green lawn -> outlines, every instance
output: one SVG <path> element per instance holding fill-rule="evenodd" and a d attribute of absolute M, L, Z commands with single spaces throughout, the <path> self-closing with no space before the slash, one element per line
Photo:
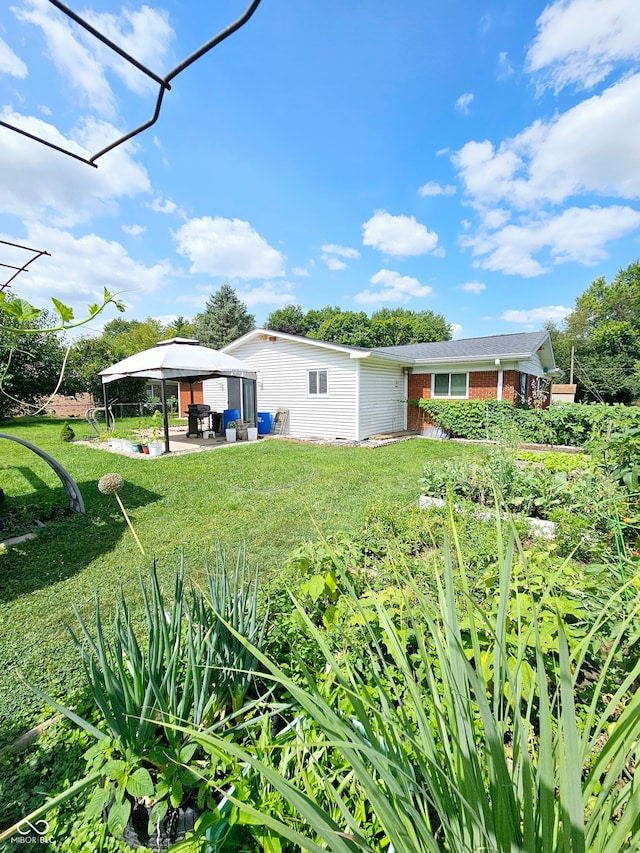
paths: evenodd
<path fill-rule="evenodd" d="M 2 425 L 0 431 L 29 440 L 58 459 L 79 484 L 87 509 L 85 516 L 67 514 L 68 500 L 57 477 L 45 463 L 21 445 L 0 438 L 0 484 L 7 495 L 0 507 L 0 536 L 31 517 L 50 518 L 36 538 L 0 554 L 0 744 L 27 729 L 42 710 L 20 675 L 61 698 L 80 684 L 77 658 L 64 625 L 73 622 L 73 603 L 91 618 L 94 591 L 98 591 L 106 613 L 110 612 L 121 584 L 133 600 L 138 594 L 137 570 L 146 571 L 157 558 L 160 577 L 168 584 L 184 548 L 188 572 L 197 577 L 206 556 L 221 542 L 231 554 L 245 543 L 251 562 L 260 566 L 264 582 L 276 582 L 282 564 L 297 543 L 339 530 L 358 531 L 370 506 L 383 504 L 406 505 L 418 498 L 423 463 L 429 459 L 478 455 L 478 447 L 417 439 L 377 448 L 322 446 L 272 440 L 240 444 L 204 453 L 154 459 L 131 458 L 60 440 L 61 420 L 41 419 Z M 121 474 L 126 483 L 120 495 L 147 554 L 143 558 L 113 498 L 99 494 L 98 478 L 109 471 Z M 89 433 L 80 421 L 73 423 L 78 439 Z"/>

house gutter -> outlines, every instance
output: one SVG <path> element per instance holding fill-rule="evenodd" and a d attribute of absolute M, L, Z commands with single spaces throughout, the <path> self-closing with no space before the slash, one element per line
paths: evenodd
<path fill-rule="evenodd" d="M 512 353 L 500 354 L 500 356 L 493 355 L 473 356 L 459 356 L 453 357 L 449 356 L 434 358 L 405 359 L 405 361 L 416 365 L 425 364 L 431 365 L 437 363 L 480 363 L 484 362 L 495 363 L 495 359 L 498 358 L 500 362 L 509 361 L 517 361 L 531 358 L 533 353 L 528 352 L 524 353 Z"/>

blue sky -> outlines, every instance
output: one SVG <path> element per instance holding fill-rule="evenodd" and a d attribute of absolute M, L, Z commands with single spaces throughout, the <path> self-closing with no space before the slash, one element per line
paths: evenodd
<path fill-rule="evenodd" d="M 54 295 L 82 315 L 104 286 L 123 293 L 128 319 L 193 317 L 222 283 L 229 281 L 261 325 L 273 309 L 295 301 L 305 310 L 331 305 L 370 313 L 383 306 L 442 312 L 458 338 L 539 329 L 547 319 L 561 320 L 594 277 L 611 277 L 640 256 L 640 25 L 636 0 L 476 1 L 325 0 L 321 3 L 264 0 L 242 29 L 174 79 L 155 126 L 99 160 L 97 170 L 0 127 L 0 238 L 49 251 L 14 281 L 13 291 L 41 307 Z M 152 115 L 156 88 L 64 18 L 47 0 L 8 0 L 0 10 L 0 118 L 87 156 Z M 245 10 L 248 0 L 128 2 L 68 0 L 68 5 L 162 76 Z M 29 255 L 0 247 L 0 263 L 23 263 Z"/>

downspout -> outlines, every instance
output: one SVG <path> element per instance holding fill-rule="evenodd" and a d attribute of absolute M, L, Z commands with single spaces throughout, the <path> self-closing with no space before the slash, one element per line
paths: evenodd
<path fill-rule="evenodd" d="M 407 402 L 405 402 L 403 414 L 403 429 L 408 431 L 408 418 L 409 396 L 409 376 L 411 372 L 411 367 L 403 367 L 402 371 L 403 373 L 403 399 Z"/>
<path fill-rule="evenodd" d="M 498 368 L 497 393 L 497 400 L 502 402 L 503 396 L 503 386 L 504 372 L 501 366 L 501 362 L 499 358 L 495 358 L 495 364 Z"/>
<path fill-rule="evenodd" d="M 355 419 L 355 440 L 358 441 L 362 440 L 360 433 L 360 410 L 361 406 L 360 391 L 360 375 L 361 363 L 359 359 L 356 362 L 356 368 L 355 383 L 356 387 L 355 400 L 356 404 Z"/>
<path fill-rule="evenodd" d="M 161 384 L 161 403 L 163 415 L 164 434 L 165 442 L 165 453 L 170 453 L 169 436 L 168 414 L 167 410 L 166 389 L 166 380 L 162 377 Z"/>

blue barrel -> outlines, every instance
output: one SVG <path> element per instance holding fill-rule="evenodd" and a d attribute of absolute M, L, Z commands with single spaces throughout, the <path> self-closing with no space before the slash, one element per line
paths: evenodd
<path fill-rule="evenodd" d="M 223 427 L 225 430 L 230 422 L 235 422 L 239 421 L 240 417 L 240 413 L 238 409 L 228 409 L 223 411 Z"/>
<path fill-rule="evenodd" d="M 267 435 L 270 433 L 273 421 L 273 415 L 269 412 L 257 412 L 257 426 L 259 435 Z"/>

